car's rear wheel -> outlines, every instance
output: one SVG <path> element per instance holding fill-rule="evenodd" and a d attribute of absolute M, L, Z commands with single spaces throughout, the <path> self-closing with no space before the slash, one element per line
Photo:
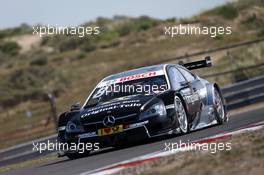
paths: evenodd
<path fill-rule="evenodd" d="M 179 128 L 182 134 L 185 134 L 189 132 L 189 127 L 188 120 L 185 108 L 181 100 L 178 96 L 175 96 L 174 100 L 175 112 L 179 125 Z"/>
<path fill-rule="evenodd" d="M 223 100 L 218 90 L 216 88 L 214 91 L 214 108 L 217 122 L 220 124 L 222 124 L 226 119 L 225 109 L 224 105 Z"/>

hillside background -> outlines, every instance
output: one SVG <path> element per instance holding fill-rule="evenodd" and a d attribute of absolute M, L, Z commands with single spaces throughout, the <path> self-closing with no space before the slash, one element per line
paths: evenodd
<path fill-rule="evenodd" d="M 107 75 L 134 68 L 158 63 L 171 58 L 202 50 L 206 50 L 244 41 L 264 38 L 264 0 L 239 0 L 201 13 L 190 18 L 182 19 L 173 18 L 165 20 L 154 19 L 147 16 L 135 18 L 124 16 L 116 16 L 112 19 L 100 17 L 96 20 L 83 24 L 84 26 L 97 25 L 101 27 L 101 33 L 97 36 L 80 38 L 76 36 L 69 36 L 61 35 L 41 37 L 32 34 L 32 26 L 25 24 L 15 28 L 0 30 L 0 126 L 0 149 L 14 144 L 56 133 L 52 122 L 47 123 L 50 113 L 50 105 L 45 94 L 52 91 L 55 95 L 58 112 L 68 110 L 70 105 L 78 101 L 83 102 L 90 92 L 100 79 Z M 264 62 L 264 43 L 260 43 L 252 45 L 240 47 L 229 51 L 236 64 L 231 63 L 226 51 L 211 54 L 213 61 L 214 67 L 202 70 L 198 72 L 201 76 L 219 72 L 236 69 L 247 66 L 260 64 Z M 208 36 L 192 35 L 181 36 L 172 38 L 164 35 L 164 26 L 176 25 L 179 24 L 191 24 L 203 26 L 232 26 L 232 35 L 220 35 L 214 38 Z M 255 69 L 226 75 L 208 78 L 223 86 L 234 83 L 241 77 L 250 78 L 264 74 L 264 69 L 260 67 Z M 204 58 L 202 56 L 187 59 L 188 61 Z M 27 118 L 26 111 L 32 112 L 32 116 Z"/>

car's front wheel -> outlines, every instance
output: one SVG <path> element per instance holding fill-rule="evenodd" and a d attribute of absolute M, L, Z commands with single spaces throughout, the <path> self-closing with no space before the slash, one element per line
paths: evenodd
<path fill-rule="evenodd" d="M 185 134 L 189 132 L 189 127 L 188 120 L 185 108 L 181 100 L 178 96 L 175 96 L 174 100 L 175 112 L 178 122 L 179 126 L 179 128 L 182 134 Z"/>

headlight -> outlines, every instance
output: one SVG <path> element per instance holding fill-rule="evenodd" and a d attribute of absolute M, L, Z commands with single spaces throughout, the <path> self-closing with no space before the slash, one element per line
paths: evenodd
<path fill-rule="evenodd" d="M 151 109 L 149 109 L 151 113 L 158 114 L 161 116 L 163 116 L 167 114 L 166 111 L 166 110 L 165 106 L 163 102 L 158 102 L 160 103 L 154 104 L 154 105 L 149 108 Z"/>
<path fill-rule="evenodd" d="M 155 104 L 150 107 L 144 112 L 141 115 L 141 119 L 148 118 L 154 116 L 158 116 L 156 115 L 163 117 L 161 116 L 166 116 L 167 114 L 165 106 L 163 102 L 161 100 L 160 102 Z"/>
<path fill-rule="evenodd" d="M 66 128 L 66 132 L 70 133 L 77 132 L 82 132 L 83 131 L 83 127 L 79 124 L 77 124 L 71 121 L 70 120 L 67 124 Z"/>

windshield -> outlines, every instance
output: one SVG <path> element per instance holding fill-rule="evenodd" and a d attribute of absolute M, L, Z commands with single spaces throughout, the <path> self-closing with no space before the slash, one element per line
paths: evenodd
<path fill-rule="evenodd" d="M 166 90 L 167 89 L 167 85 L 166 80 L 164 75 L 152 77 L 147 78 L 143 78 L 135 80 L 118 83 L 112 84 L 109 85 L 96 88 L 86 105 L 86 106 L 98 103 L 99 102 L 103 102 L 110 101 L 116 99 L 124 98 L 132 96 L 141 95 L 150 95 L 157 94 Z"/>

